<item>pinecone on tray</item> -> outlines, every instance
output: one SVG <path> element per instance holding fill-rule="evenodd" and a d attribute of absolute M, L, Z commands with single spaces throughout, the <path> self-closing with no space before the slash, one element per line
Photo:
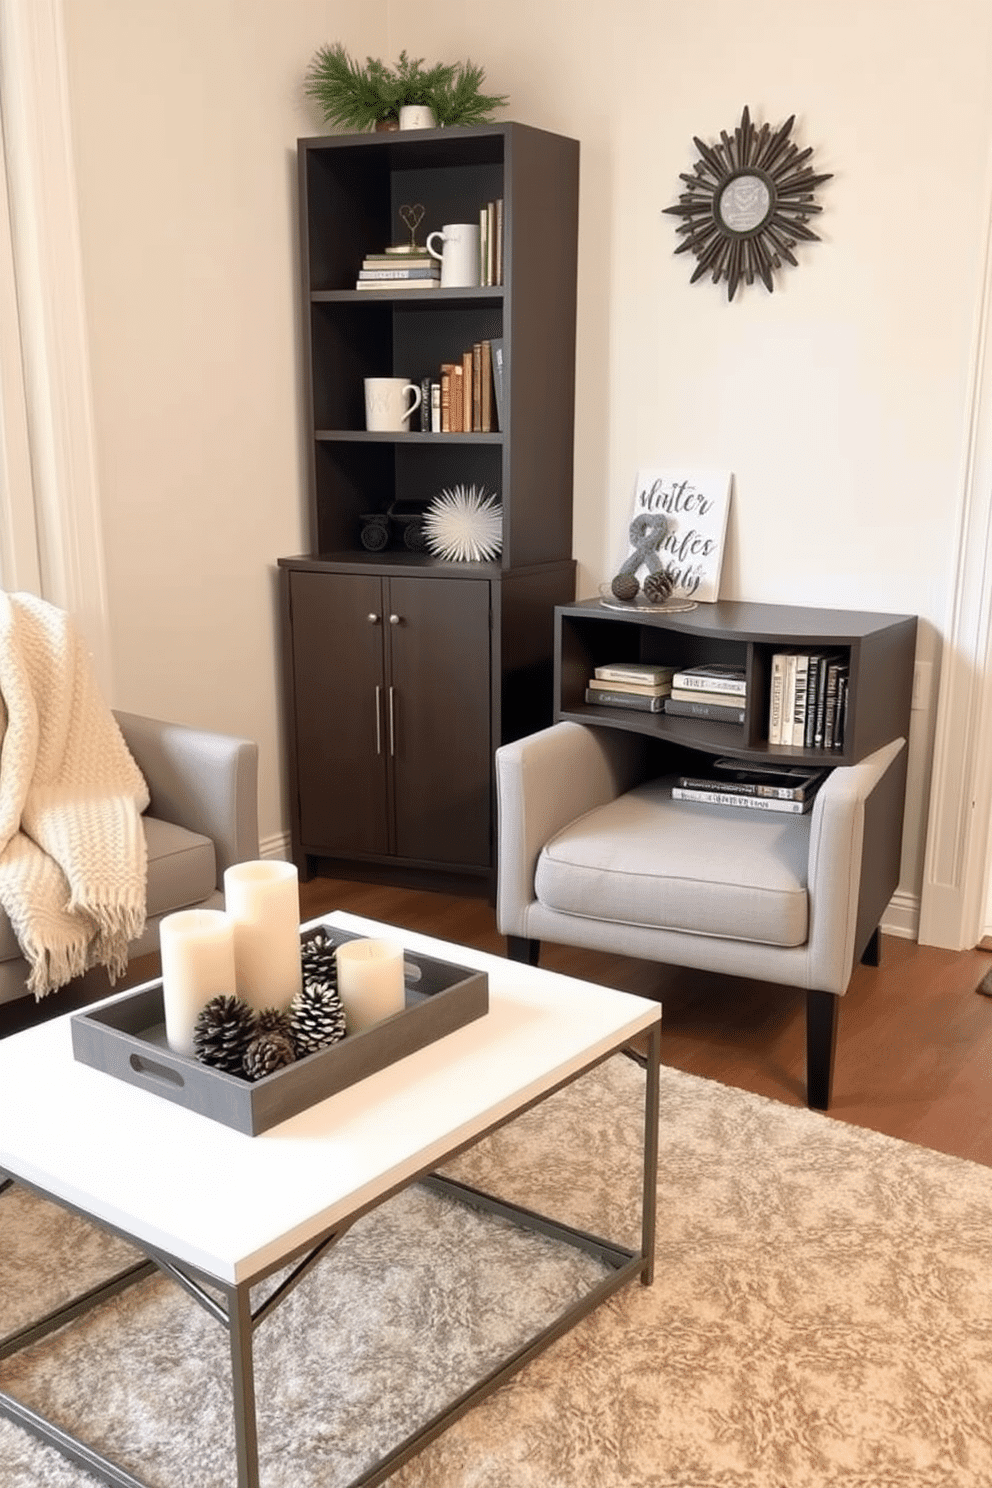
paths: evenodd
<path fill-rule="evenodd" d="M 345 1036 L 346 1028 L 345 1012 L 336 985 L 336 976 L 333 983 L 323 980 L 305 980 L 300 992 L 294 998 L 289 1009 L 294 1041 L 298 1056 L 302 1057 L 334 1044 Z"/>
<path fill-rule="evenodd" d="M 246 1078 L 254 1082 L 276 1071 L 295 1061 L 296 1053 L 293 1039 L 288 1035 L 278 1032 L 264 1032 L 259 1034 L 248 1044 L 243 1057 L 243 1072 Z"/>
<path fill-rule="evenodd" d="M 256 1025 L 256 1035 L 269 1034 L 277 1034 L 287 1038 L 292 1042 L 293 1037 L 291 1020 L 288 1012 L 275 1007 L 264 1008 L 257 1016 Z"/>
<path fill-rule="evenodd" d="M 194 1027 L 193 1040 L 195 1055 L 201 1062 L 234 1075 L 242 1075 L 245 1050 L 256 1034 L 257 1017 L 252 1008 L 242 999 L 232 994 L 219 994 L 210 1000 L 199 1013 Z"/>
<path fill-rule="evenodd" d="M 304 986 L 309 982 L 327 983 L 335 988 L 337 981 L 336 944 L 323 930 L 317 930 L 302 943 L 301 950 L 301 969 Z"/>
<path fill-rule="evenodd" d="M 344 1037 L 346 1030 L 345 1014 L 337 988 L 336 943 L 324 931 L 318 930 L 303 943 L 301 950 L 302 987 L 290 1005 L 289 1015 L 298 1058 L 329 1046 Z"/>

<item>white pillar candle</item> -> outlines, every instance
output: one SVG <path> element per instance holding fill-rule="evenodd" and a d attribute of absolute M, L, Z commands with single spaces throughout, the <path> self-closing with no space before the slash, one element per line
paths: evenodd
<path fill-rule="evenodd" d="M 286 1010 L 301 987 L 300 905 L 297 868 L 291 863 L 270 860 L 245 862 L 228 867 L 224 873 L 225 907 L 233 922 L 236 984 L 238 995 L 257 1011 L 270 1007 Z"/>
<path fill-rule="evenodd" d="M 405 1005 L 403 950 L 401 945 L 379 940 L 359 939 L 344 942 L 336 948 L 338 990 L 345 1013 L 348 1034 L 358 1033 L 403 1009 Z"/>
<path fill-rule="evenodd" d="M 194 1055 L 193 1032 L 200 1010 L 215 996 L 222 994 L 233 995 L 235 991 L 235 972 L 233 924 L 225 913 L 218 910 L 193 909 L 174 913 L 164 917 L 160 925 L 160 945 L 167 1042 L 174 1051 L 189 1056 Z"/>

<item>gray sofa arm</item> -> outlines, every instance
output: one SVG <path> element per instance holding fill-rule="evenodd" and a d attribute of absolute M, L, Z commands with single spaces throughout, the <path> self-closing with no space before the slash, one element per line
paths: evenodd
<path fill-rule="evenodd" d="M 834 768 L 814 799 L 810 831 L 808 882 L 810 912 L 808 987 L 841 994 L 847 989 L 856 956 L 862 952 L 858 936 L 874 929 L 898 881 L 897 860 L 883 869 L 878 885 L 866 885 L 863 880 L 866 864 L 873 867 L 872 810 L 886 810 L 889 795 L 893 796 L 894 809 L 901 813 L 901 781 L 906 762 L 906 740 L 898 738 L 853 766 Z M 878 840 L 899 842 L 899 823 L 887 822 Z M 889 790 L 894 781 L 900 788 Z"/>
<path fill-rule="evenodd" d="M 115 710 L 115 715 L 126 742 L 149 787 L 151 815 L 213 839 L 217 860 L 217 888 L 223 888 L 223 870 L 233 863 L 258 859 L 257 745 L 250 740 L 153 719 Z"/>
<path fill-rule="evenodd" d="M 619 796 L 643 778 L 648 742 L 639 734 L 604 728 L 594 729 L 572 722 L 562 722 L 497 749 L 495 757 L 499 825 L 497 908 L 498 929 L 505 935 L 527 936 L 526 911 L 534 899 L 534 878 L 539 853 L 552 836 L 586 812 Z"/>

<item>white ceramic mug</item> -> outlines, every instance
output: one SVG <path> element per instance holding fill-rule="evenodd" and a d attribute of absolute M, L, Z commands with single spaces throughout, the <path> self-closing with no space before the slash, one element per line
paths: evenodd
<path fill-rule="evenodd" d="M 461 287 L 474 287 L 480 285 L 480 230 L 478 224 L 456 223 L 444 225 L 440 232 L 436 231 L 429 234 L 426 243 L 427 251 L 441 263 L 440 288 Z M 438 251 L 432 244 L 434 239 L 440 239 L 443 244 L 443 251 Z"/>
<path fill-rule="evenodd" d="M 366 416 L 366 426 L 369 431 L 402 431 L 407 428 L 409 418 L 420 406 L 422 399 L 421 388 L 405 377 L 371 377 L 364 379 Z M 408 401 L 407 394 L 413 394 L 412 401 Z"/>
<path fill-rule="evenodd" d="M 405 105 L 399 109 L 399 127 L 401 131 L 406 130 L 436 128 L 437 124 L 433 110 L 429 106 Z"/>

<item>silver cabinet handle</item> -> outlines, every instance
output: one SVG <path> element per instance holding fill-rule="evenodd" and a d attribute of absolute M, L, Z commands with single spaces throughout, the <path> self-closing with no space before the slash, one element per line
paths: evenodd
<path fill-rule="evenodd" d="M 381 686 L 376 685 L 375 690 L 375 715 L 376 737 L 376 751 L 377 755 L 382 755 L 381 718 Z"/>
<path fill-rule="evenodd" d="M 395 613 L 391 613 L 389 617 L 389 623 L 394 626 L 401 623 L 401 617 Z"/>
<path fill-rule="evenodd" d="M 369 624 L 377 624 L 381 618 L 376 612 L 370 612 L 367 617 Z"/>
<path fill-rule="evenodd" d="M 395 757 L 395 714 L 394 689 L 391 685 L 388 690 L 389 724 L 389 741 L 390 755 Z"/>

